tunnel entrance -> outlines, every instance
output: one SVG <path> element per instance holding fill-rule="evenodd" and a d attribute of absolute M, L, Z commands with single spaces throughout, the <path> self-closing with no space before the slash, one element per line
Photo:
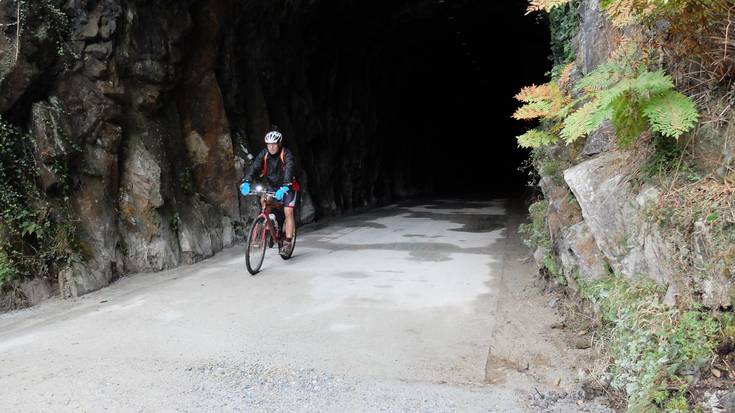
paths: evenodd
<path fill-rule="evenodd" d="M 524 85 L 542 82 L 549 65 L 547 23 L 525 14 L 526 0 L 226 0 L 88 1 L 3 2 L 0 13 L 6 27 L 4 41 L 7 60 L 0 71 L 1 108 L 6 176 L 8 225 L 1 235 L 11 247 L 2 258 L 17 281 L 51 275 L 46 285 L 72 297 L 103 287 L 124 274 L 157 271 L 199 261 L 241 240 L 259 207 L 256 197 L 239 196 L 238 185 L 249 159 L 264 147 L 263 137 L 275 123 L 297 159 L 296 172 L 303 188 L 299 211 L 301 222 L 403 199 L 431 195 L 491 196 L 524 188 L 525 178 L 516 169 L 527 154 L 517 149 L 514 137 L 525 127 L 510 118 L 516 106 L 512 96 Z M 55 250 L 57 234 L 65 240 L 62 250 L 37 259 L 38 252 Z"/>
<path fill-rule="evenodd" d="M 550 69 L 547 24 L 537 17 L 525 15 L 526 0 L 495 2 L 472 0 L 356 1 L 320 0 L 304 6 L 304 2 L 285 2 L 292 5 L 243 5 L 233 12 L 232 32 L 226 35 L 218 76 L 224 94 L 236 147 L 247 146 L 252 154 L 263 149 L 262 137 L 272 123 L 279 126 L 297 157 L 315 207 L 320 215 L 418 195 L 479 195 L 522 191 L 527 178 L 517 169 L 528 153 L 517 148 L 515 138 L 524 126 L 510 118 L 516 106 L 513 96 L 522 86 L 543 81 L 545 72 Z"/>

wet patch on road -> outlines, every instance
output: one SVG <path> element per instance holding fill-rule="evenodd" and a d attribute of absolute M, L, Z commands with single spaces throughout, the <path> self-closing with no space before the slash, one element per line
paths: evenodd
<path fill-rule="evenodd" d="M 359 272 L 341 272 L 339 273 L 333 274 L 337 277 L 349 279 L 360 279 L 369 278 L 370 276 L 371 275 Z"/>
<path fill-rule="evenodd" d="M 436 262 L 447 261 L 451 260 L 450 253 L 445 252 L 441 252 L 433 250 L 428 250 L 414 250 L 409 253 L 410 259 L 414 261 L 427 262 Z"/>
<path fill-rule="evenodd" d="M 491 202 L 483 201 L 458 201 L 446 200 L 444 201 L 440 200 L 424 205 L 424 208 L 429 209 L 454 209 L 458 210 L 477 209 L 487 208 L 489 206 L 501 206 L 505 204 L 505 202 L 501 200 L 496 200 Z"/>
<path fill-rule="evenodd" d="M 326 228 L 340 229 L 351 228 L 392 229 L 396 232 L 401 232 L 401 228 L 390 228 L 385 224 L 376 221 L 386 218 L 402 215 L 406 218 L 428 219 L 462 225 L 450 231 L 477 233 L 489 232 L 505 227 L 506 214 L 491 210 L 496 209 L 505 209 L 505 201 L 463 201 L 441 200 L 428 203 L 406 202 L 396 206 L 386 207 L 352 216 L 344 217 L 333 223 L 331 219 L 316 223 L 310 224 L 306 227 L 308 232 L 319 231 Z M 440 238 L 440 235 L 427 236 L 422 234 L 406 234 L 405 237 Z"/>
<path fill-rule="evenodd" d="M 317 248 L 332 251 L 354 251 L 369 250 L 402 251 L 409 252 L 411 259 L 418 261 L 445 261 L 450 259 L 450 254 L 456 253 L 482 255 L 486 255 L 490 252 L 489 246 L 464 248 L 454 244 L 444 243 L 399 242 L 391 243 L 359 244 L 343 244 L 335 242 L 330 242 L 322 240 L 308 240 L 308 246 L 312 248 Z"/>
<path fill-rule="evenodd" d="M 408 238 L 422 238 L 431 239 L 442 238 L 445 236 L 437 235 L 430 236 L 419 234 L 406 234 L 402 236 Z"/>
<path fill-rule="evenodd" d="M 481 215 L 477 214 L 467 215 L 443 213 L 425 212 L 418 212 L 409 210 L 406 218 L 421 218 L 453 223 L 463 226 L 459 228 L 450 229 L 450 231 L 459 232 L 481 233 L 486 232 L 491 232 L 500 229 L 505 228 L 507 217 L 500 215 Z"/>
<path fill-rule="evenodd" d="M 364 221 L 360 220 L 362 221 L 358 221 L 350 222 L 350 221 L 339 224 L 339 227 L 346 228 L 363 228 L 384 229 L 388 227 L 383 224 L 378 223 L 369 221 Z"/>

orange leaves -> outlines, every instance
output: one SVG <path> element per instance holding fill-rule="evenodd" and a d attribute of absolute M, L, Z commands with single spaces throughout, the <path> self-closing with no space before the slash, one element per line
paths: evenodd
<path fill-rule="evenodd" d="M 544 11 L 548 12 L 557 7 L 567 4 L 571 0 L 530 0 L 527 9 L 527 14 L 534 12 L 540 11 Z"/>
<path fill-rule="evenodd" d="M 514 97 L 519 101 L 525 103 L 513 114 L 513 118 L 519 120 L 527 120 L 539 118 L 557 117 L 559 113 L 569 102 L 569 98 L 562 93 L 556 83 L 551 82 L 540 86 L 533 85 L 522 88 L 520 92 Z"/>
<path fill-rule="evenodd" d="M 530 130 L 516 138 L 520 147 L 527 148 L 534 148 L 552 144 L 560 140 L 556 133 L 560 127 L 560 123 L 568 110 L 571 99 L 562 92 L 556 82 L 553 81 L 539 86 L 533 85 L 522 88 L 515 98 L 524 104 L 516 110 L 512 117 L 518 120 L 530 120 L 537 119 L 541 120 L 541 126 Z"/>
<path fill-rule="evenodd" d="M 567 64 L 562 71 L 558 81 L 559 83 L 560 88 L 565 88 L 569 85 L 571 78 L 571 76 L 575 67 L 575 62 L 574 62 Z"/>
<path fill-rule="evenodd" d="M 533 85 L 523 87 L 519 93 L 514 97 L 519 101 L 528 103 L 550 99 L 553 93 L 551 84 L 547 83 L 539 86 Z"/>
<path fill-rule="evenodd" d="M 551 108 L 548 102 L 540 101 L 542 102 L 534 102 L 526 104 L 521 107 L 515 111 L 512 117 L 517 120 L 528 120 L 547 117 L 551 114 Z"/>
<path fill-rule="evenodd" d="M 609 2 L 606 8 L 606 11 L 614 26 L 621 28 L 638 22 L 644 18 L 652 15 L 657 9 L 657 5 L 654 3 L 647 0 L 617 0 Z"/>

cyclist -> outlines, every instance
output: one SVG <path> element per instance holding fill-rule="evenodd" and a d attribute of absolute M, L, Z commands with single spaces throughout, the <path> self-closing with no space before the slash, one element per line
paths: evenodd
<path fill-rule="evenodd" d="M 275 192 L 276 200 L 284 202 L 285 226 L 285 241 L 281 251 L 281 255 L 287 255 L 295 232 L 295 222 L 294 213 L 300 187 L 295 177 L 295 163 L 293 153 L 282 145 L 283 135 L 276 130 L 272 130 L 265 135 L 266 148 L 260 152 L 251 165 L 246 168 L 240 189 L 243 195 L 249 194 L 250 186 L 256 172 L 260 171 L 260 177 L 265 178 L 269 192 Z"/>

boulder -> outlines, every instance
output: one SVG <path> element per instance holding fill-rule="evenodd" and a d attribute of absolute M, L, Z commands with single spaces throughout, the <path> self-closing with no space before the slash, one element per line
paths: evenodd
<path fill-rule="evenodd" d="M 557 185 L 552 177 L 545 176 L 541 178 L 539 184 L 547 202 L 546 221 L 553 248 L 557 255 L 561 256 L 562 252 L 568 249 L 565 245 L 565 231 L 570 227 L 582 221 L 582 217 L 580 209 L 569 190 L 566 186 L 561 185 Z M 567 277 L 573 274 L 568 272 Z"/>
<path fill-rule="evenodd" d="M 34 305 L 46 300 L 55 294 L 55 292 L 52 287 L 51 283 L 47 277 L 41 277 L 25 281 L 20 284 L 20 290 L 24 297 L 24 302 L 28 305 Z"/>
<path fill-rule="evenodd" d="M 107 285 L 111 282 L 112 276 L 111 272 L 92 270 L 88 266 L 78 262 L 73 262 L 67 267 L 59 272 L 58 277 L 60 295 L 65 298 L 77 297 L 90 292 L 97 290 L 102 287 Z"/>
<path fill-rule="evenodd" d="M 647 188 L 635 195 L 624 169 L 629 155 L 624 152 L 608 152 L 572 167 L 564 171 L 564 178 L 579 203 L 585 221 L 600 250 L 614 271 L 629 277 L 641 276 L 650 278 L 661 284 L 669 284 L 674 276 L 675 251 L 672 245 L 664 239 L 659 230 L 645 215 L 650 202 L 658 196 L 657 190 L 652 187 Z"/>
<path fill-rule="evenodd" d="M 595 155 L 613 148 L 615 140 L 615 133 L 610 121 L 605 121 L 600 127 L 588 135 L 586 139 L 585 144 L 582 150 L 582 154 L 588 156 Z"/>
<path fill-rule="evenodd" d="M 204 202 L 195 199 L 191 206 L 180 211 L 178 230 L 178 241 L 181 252 L 181 263 L 190 264 L 212 256 L 216 252 L 222 249 L 225 244 L 222 240 L 227 230 L 231 241 L 231 232 L 232 226 L 229 219 L 224 220 L 220 210 Z"/>
<path fill-rule="evenodd" d="M 601 278 L 606 275 L 608 271 L 604 256 L 598 247 L 588 225 L 583 221 L 570 227 L 564 232 L 563 243 L 563 247 L 560 252 L 560 257 L 564 273 L 567 278 L 575 275 L 579 277 L 579 281 L 584 282 Z"/>
<path fill-rule="evenodd" d="M 119 199 L 120 219 L 124 244 L 125 270 L 139 272 L 160 270 L 178 265 L 179 259 L 177 240 L 158 210 L 165 203 L 161 194 L 161 168 L 158 162 L 142 143 L 134 141 L 129 144 L 127 157 L 123 162 L 121 174 L 121 189 Z"/>
<path fill-rule="evenodd" d="M 98 8 L 90 12 L 87 16 L 87 23 L 80 27 L 76 37 L 85 40 L 94 38 L 98 36 L 99 32 L 99 23 L 101 12 L 102 11 Z"/>
<path fill-rule="evenodd" d="M 60 178 L 54 167 L 54 162 L 65 162 L 73 150 L 69 137 L 70 127 L 57 99 L 52 98 L 47 102 L 38 102 L 33 104 L 31 111 L 30 129 L 33 137 L 32 141 L 36 163 L 40 173 L 39 179 L 42 189 L 47 190 L 59 183 Z"/>
<path fill-rule="evenodd" d="M 735 261 L 723 259 L 716 254 L 718 241 L 712 231 L 711 226 L 706 223 L 704 219 L 700 219 L 695 222 L 690 244 L 691 246 L 690 257 L 693 263 L 692 268 L 692 274 L 697 290 L 702 296 L 702 303 L 709 308 L 728 307 L 734 304 L 735 294 L 735 283 L 731 277 L 735 272 Z"/>

